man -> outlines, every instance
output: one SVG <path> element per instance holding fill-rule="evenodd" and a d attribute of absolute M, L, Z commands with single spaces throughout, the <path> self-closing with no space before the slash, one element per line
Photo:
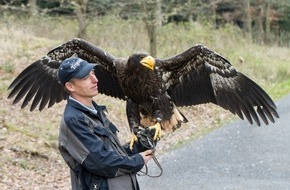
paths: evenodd
<path fill-rule="evenodd" d="M 134 155 L 121 146 L 116 134 L 118 130 L 108 119 L 104 112 L 105 106 L 97 105 L 92 98 L 98 94 L 98 80 L 95 75 L 93 70 L 96 65 L 76 57 L 72 57 L 63 61 L 59 68 L 58 72 L 59 80 L 63 85 L 65 89 L 69 94 L 66 107 L 61 121 L 59 139 L 59 149 L 63 158 L 71 170 L 71 181 L 73 190 L 84 190 L 88 189 L 101 190 L 105 189 L 114 190 L 138 190 L 139 188 L 136 178 L 136 173 L 141 170 L 144 165 L 152 158 L 153 150 L 148 150 Z"/>

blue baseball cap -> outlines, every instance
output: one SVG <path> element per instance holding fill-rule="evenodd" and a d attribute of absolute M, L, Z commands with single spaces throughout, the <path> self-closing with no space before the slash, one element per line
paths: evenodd
<path fill-rule="evenodd" d="M 64 86 L 65 84 L 65 83 L 69 81 L 73 78 L 83 78 L 89 75 L 89 74 L 94 68 L 97 64 L 89 63 L 86 61 L 80 58 L 76 57 L 72 57 L 65 59 L 61 64 L 58 70 L 58 74 L 59 80 Z"/>

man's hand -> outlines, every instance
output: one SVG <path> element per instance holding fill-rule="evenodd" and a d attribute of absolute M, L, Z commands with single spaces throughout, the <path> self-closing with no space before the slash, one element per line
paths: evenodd
<path fill-rule="evenodd" d="M 144 161 L 145 164 L 147 164 L 147 163 L 152 157 L 154 153 L 154 150 L 148 149 L 150 150 L 147 150 L 143 152 L 139 153 L 142 157 Z"/>

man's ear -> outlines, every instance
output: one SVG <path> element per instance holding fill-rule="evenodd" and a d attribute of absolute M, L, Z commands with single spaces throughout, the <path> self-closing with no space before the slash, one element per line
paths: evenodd
<path fill-rule="evenodd" d="M 74 91 L 74 87 L 72 83 L 71 82 L 67 82 L 65 83 L 65 87 L 69 92 L 73 92 Z"/>

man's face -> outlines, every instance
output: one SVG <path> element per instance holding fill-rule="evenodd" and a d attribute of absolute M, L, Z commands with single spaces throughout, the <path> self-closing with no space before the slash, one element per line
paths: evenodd
<path fill-rule="evenodd" d="M 94 72 L 94 70 L 92 70 L 89 74 L 89 75 L 81 79 L 74 78 L 69 81 L 67 85 L 68 85 L 67 88 L 71 93 L 72 96 L 76 98 L 91 98 L 97 95 L 98 93 L 98 85 L 97 87 L 98 80 L 95 75 Z"/>

